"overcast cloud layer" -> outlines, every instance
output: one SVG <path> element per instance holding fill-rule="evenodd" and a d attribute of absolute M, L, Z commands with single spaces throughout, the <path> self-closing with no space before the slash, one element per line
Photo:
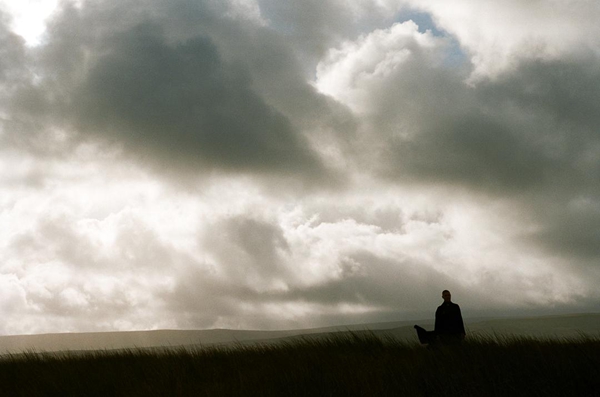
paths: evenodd
<path fill-rule="evenodd" d="M 175 0 L 52 0 L 29 9 L 0 1 L 0 302 L 2 334 L 170 328 L 293 328 L 432 317 L 443 288 L 451 290 L 465 317 L 598 311 L 600 304 L 600 34 L 600 7 L 596 1 L 386 0 Z M 46 4 L 49 15 L 34 15 L 42 4 Z M 27 30 L 25 20 L 39 21 Z"/>

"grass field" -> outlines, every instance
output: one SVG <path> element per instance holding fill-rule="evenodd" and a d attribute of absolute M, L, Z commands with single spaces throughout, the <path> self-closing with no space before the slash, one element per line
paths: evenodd
<path fill-rule="evenodd" d="M 0 360 L 0 395 L 5 396 L 400 396 L 600 396 L 600 338 L 584 337 L 566 340 L 545 340 L 517 337 L 472 337 L 459 347 L 432 349 L 367 333 L 335 333 L 325 338 L 314 339 L 306 338 L 280 344 L 184 349 L 101 351 L 77 353 L 28 353 L 3 356 Z"/>

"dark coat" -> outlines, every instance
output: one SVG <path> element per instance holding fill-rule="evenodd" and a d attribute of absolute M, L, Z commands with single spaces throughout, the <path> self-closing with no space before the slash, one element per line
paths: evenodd
<path fill-rule="evenodd" d="M 460 308 L 459 305 L 451 302 L 445 302 L 437 308 L 435 315 L 435 333 L 438 335 L 464 335 L 466 334 Z"/>

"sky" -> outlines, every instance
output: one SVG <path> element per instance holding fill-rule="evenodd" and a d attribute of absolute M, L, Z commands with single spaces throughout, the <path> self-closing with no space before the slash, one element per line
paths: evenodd
<path fill-rule="evenodd" d="M 443 289 L 449 289 L 466 317 L 598 312 L 600 308 L 600 29 L 600 2 L 588 0 L 221 0 L 0 0 L 0 316 L 0 334 L 178 329 L 280 329 L 432 318 Z"/>

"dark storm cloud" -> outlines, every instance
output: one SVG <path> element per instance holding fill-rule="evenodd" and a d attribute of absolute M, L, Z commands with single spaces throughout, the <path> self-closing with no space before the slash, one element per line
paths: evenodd
<path fill-rule="evenodd" d="M 274 169 L 286 173 L 298 168 L 318 168 L 318 163 L 305 143 L 292 129 L 288 120 L 261 100 L 250 88 L 249 77 L 234 68 L 223 64 L 214 45 L 206 38 L 197 38 L 173 47 L 167 45 L 160 37 L 160 28 L 149 24 L 137 27 L 111 40 L 114 44 L 89 72 L 89 76 L 74 98 L 77 108 L 77 125 L 81 131 L 92 131 L 103 136 L 112 135 L 134 150 L 142 150 L 164 162 L 180 162 L 185 166 L 191 163 L 241 170 L 264 171 Z"/>
<path fill-rule="evenodd" d="M 86 2 L 80 7 L 68 5 L 54 18 L 46 35 L 46 45 L 36 50 L 36 72 L 40 80 L 22 89 L 12 97 L 14 112 L 49 127 L 48 123 L 72 131 L 80 139 L 112 144 L 122 148 L 132 157 L 159 170 L 173 170 L 184 173 L 201 174 L 213 170 L 305 176 L 316 180 L 326 172 L 319 157 L 311 148 L 300 125 L 289 119 L 289 114 L 278 110 L 275 102 L 256 85 L 252 67 L 246 59 L 228 57 L 227 43 L 232 41 L 232 30 L 241 33 L 236 24 L 253 33 L 264 28 L 216 16 L 210 8 L 202 4 L 181 1 L 178 7 L 150 2 L 135 3 Z M 180 26 L 170 18 L 168 11 L 179 17 L 183 9 L 188 11 Z M 278 55 L 280 48 L 263 45 L 257 51 L 272 51 L 264 56 Z M 304 81 L 301 95 L 318 97 Z M 286 86 L 289 82 L 281 79 L 270 84 Z M 238 36 L 238 40 L 251 47 L 252 41 Z M 281 53 L 289 64 L 295 61 L 289 54 Z M 295 75 L 294 87 L 298 87 L 300 79 Z M 281 73 L 273 78 L 291 76 Z"/>
<path fill-rule="evenodd" d="M 19 36 L 10 31 L 8 27 L 10 19 L 0 10 L 0 41 L 2 44 L 0 47 L 0 80 L 4 90 L 13 86 L 22 80 L 23 68 L 26 58 L 24 40 Z"/>
<path fill-rule="evenodd" d="M 324 283 L 304 288 L 299 287 L 281 296 L 286 299 L 294 299 L 325 304 L 342 304 L 346 303 L 365 304 L 394 310 L 412 310 L 433 304 L 438 300 L 436 296 L 431 296 L 431 291 L 439 290 L 443 286 L 458 288 L 455 282 L 449 277 L 440 272 L 413 261 L 399 259 L 395 260 L 380 257 L 375 253 L 359 250 L 345 256 L 339 263 L 340 275 L 338 279 L 328 281 Z"/>
<path fill-rule="evenodd" d="M 394 165 L 390 174 L 400 180 L 424 183 L 458 185 L 496 197 L 508 197 L 515 200 L 515 209 L 527 213 L 536 229 L 532 236 L 527 236 L 548 249 L 566 256 L 599 257 L 600 237 L 597 232 L 600 228 L 597 197 L 600 192 L 600 135 L 597 130 L 600 112 L 600 75 L 597 70 L 595 59 L 565 61 L 524 61 L 517 70 L 505 74 L 494 80 L 480 83 L 473 87 L 456 87 L 453 93 L 438 93 L 427 102 L 431 105 L 422 111 L 416 129 L 405 138 L 390 140 L 390 164 Z M 459 99 L 447 101 L 448 97 Z"/>
<path fill-rule="evenodd" d="M 339 1 L 326 1 L 312 0 L 293 2 L 270 0 L 260 0 L 259 3 L 263 11 L 265 18 L 271 21 L 274 28 L 280 31 L 291 40 L 307 55 L 316 61 L 330 48 L 345 37 L 352 36 L 355 32 L 354 17 L 349 6 Z"/>
<path fill-rule="evenodd" d="M 592 56 L 550 61 L 538 60 L 522 62 L 517 70 L 504 76 L 500 76 L 496 82 L 484 84 L 486 93 L 489 97 L 506 101 L 509 97 L 518 106 L 525 111 L 545 117 L 549 117 L 557 123 L 557 127 L 570 127 L 569 131 L 574 139 L 597 136 L 597 126 L 600 121 L 600 84 L 598 80 L 600 73 L 597 67 L 597 58 Z"/>
<path fill-rule="evenodd" d="M 600 134 L 598 130 L 600 118 L 600 74 L 596 66 L 598 61 L 592 57 L 583 59 L 548 62 L 528 62 L 509 78 L 502 79 L 488 94 L 494 99 L 503 98 L 504 102 L 512 100 L 517 108 L 532 118 L 531 126 L 524 126 L 522 134 L 538 143 L 538 152 L 552 162 L 539 167 L 541 185 L 531 201 L 523 203 L 534 216 L 539 230 L 532 234 L 533 240 L 543 245 L 556 254 L 566 257 L 579 258 L 585 261 L 600 257 L 600 216 L 598 199 L 600 192 Z"/>
<path fill-rule="evenodd" d="M 461 184 L 480 190 L 502 192 L 539 187 L 548 184 L 550 180 L 564 171 L 562 162 L 568 162 L 567 158 L 557 157 L 552 145 L 557 141 L 552 137 L 564 133 L 548 123 L 546 117 L 538 112 L 529 112 L 515 103 L 514 91 L 498 98 L 496 90 L 507 87 L 501 83 L 488 83 L 491 87 L 469 87 L 461 83 L 462 73 L 449 73 L 443 70 L 438 72 L 428 68 L 417 70 L 414 65 L 408 65 L 407 71 L 414 77 L 407 81 L 402 74 L 398 79 L 398 83 L 403 89 L 395 91 L 407 97 L 390 98 L 400 104 L 397 115 L 389 116 L 396 121 L 390 126 L 392 138 L 389 142 L 387 159 L 392 166 L 387 172 L 397 178 L 422 182 L 429 180 L 433 183 Z"/>
<path fill-rule="evenodd" d="M 575 209 L 570 206 L 570 202 L 566 200 L 547 204 L 543 206 L 543 210 L 532 208 L 538 219 L 544 219 L 538 222 L 539 230 L 523 236 L 531 242 L 541 244 L 556 255 L 578 260 L 572 263 L 574 268 L 581 267 L 577 262 L 581 261 L 588 266 L 597 267 L 597 260 L 600 256 L 600 214 L 599 201 L 595 198 L 594 208 L 587 208 Z"/>
<path fill-rule="evenodd" d="M 512 128 L 480 114 L 462 114 L 456 118 L 436 120 L 436 124 L 429 130 L 422 131 L 422 135 L 416 139 L 398 144 L 394 155 L 399 159 L 401 174 L 420 181 L 429 180 L 434 183 L 451 184 L 464 184 L 477 189 L 501 191 L 526 189 L 542 183 L 546 167 L 559 169 L 558 165 L 538 153 L 526 142 L 521 142 L 517 132 Z"/>
<path fill-rule="evenodd" d="M 8 131 L 22 131 L 23 124 L 21 119 L 17 115 L 13 114 L 11 105 L 16 91 L 18 91 L 29 84 L 30 75 L 27 69 L 28 63 L 28 57 L 24 40 L 19 36 L 15 34 L 8 28 L 10 21 L 9 17 L 3 13 L 0 8 L 0 143 L 4 143 L 2 150 L 6 149 L 7 143 L 13 140 L 8 135 Z"/>

